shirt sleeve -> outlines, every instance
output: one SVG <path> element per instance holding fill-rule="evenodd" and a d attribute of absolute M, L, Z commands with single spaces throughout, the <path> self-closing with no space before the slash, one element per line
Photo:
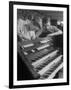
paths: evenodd
<path fill-rule="evenodd" d="M 58 32 L 60 29 L 59 30 L 56 26 L 52 26 L 52 27 L 54 31 L 54 32 Z"/>

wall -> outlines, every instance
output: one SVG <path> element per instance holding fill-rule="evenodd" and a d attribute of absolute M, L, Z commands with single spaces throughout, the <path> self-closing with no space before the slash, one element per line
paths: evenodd
<path fill-rule="evenodd" d="M 63 18 L 63 12 L 61 11 L 43 11 L 35 10 L 31 9 L 33 10 L 28 10 L 18 9 L 18 17 L 23 15 L 24 16 L 31 15 L 42 16 L 40 17 L 46 16 L 47 18 L 50 17 L 52 19 L 61 20 L 62 22 Z"/>

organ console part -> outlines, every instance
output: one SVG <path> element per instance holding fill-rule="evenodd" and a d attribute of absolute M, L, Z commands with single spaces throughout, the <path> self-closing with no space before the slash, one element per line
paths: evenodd
<path fill-rule="evenodd" d="M 28 40 L 22 41 L 24 40 L 18 41 L 18 52 L 22 59 L 22 60 L 26 65 L 28 69 L 33 77 L 33 79 L 47 79 L 45 78 L 49 79 L 53 79 L 59 70 L 63 68 L 63 55 L 59 53 L 59 49 L 57 47 L 56 50 L 53 46 L 52 38 L 47 37 L 45 38 L 40 38 L 33 40 Z"/>

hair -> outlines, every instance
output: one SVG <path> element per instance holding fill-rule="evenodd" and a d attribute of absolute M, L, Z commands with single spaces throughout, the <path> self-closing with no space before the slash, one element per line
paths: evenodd
<path fill-rule="evenodd" d="M 30 20 L 32 20 L 32 15 L 28 15 L 27 18 Z"/>

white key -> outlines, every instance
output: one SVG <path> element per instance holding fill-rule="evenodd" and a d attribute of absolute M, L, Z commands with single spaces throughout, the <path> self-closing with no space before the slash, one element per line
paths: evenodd
<path fill-rule="evenodd" d="M 41 76 L 42 75 L 45 73 L 46 73 L 46 71 L 50 69 L 52 66 L 54 64 L 61 60 L 62 56 L 61 54 L 60 56 L 59 56 L 54 60 L 46 66 L 41 70 L 38 72 Z"/>
<path fill-rule="evenodd" d="M 33 52 L 35 52 L 35 50 L 30 50 Z"/>
<path fill-rule="evenodd" d="M 25 48 L 33 46 L 34 44 L 31 43 L 31 44 L 24 45 L 23 47 Z"/>
<path fill-rule="evenodd" d="M 48 43 L 47 45 L 43 45 L 43 46 L 37 48 L 37 50 L 40 50 L 50 46 Z"/>
<path fill-rule="evenodd" d="M 54 78 L 57 72 L 63 67 L 63 63 L 61 63 L 56 69 L 52 74 L 51 72 L 51 75 L 47 78 L 50 79 Z"/>
<path fill-rule="evenodd" d="M 41 63 L 45 62 L 46 59 L 50 57 L 52 57 L 57 54 L 58 50 L 56 50 L 52 52 L 45 56 L 33 63 L 31 64 L 35 67 L 38 67 L 36 66 L 43 64 Z"/>
<path fill-rule="evenodd" d="M 28 55 L 28 53 L 26 52 L 23 53 L 26 55 Z"/>
<path fill-rule="evenodd" d="M 43 40 L 39 42 L 42 43 L 46 43 L 51 40 Z"/>

